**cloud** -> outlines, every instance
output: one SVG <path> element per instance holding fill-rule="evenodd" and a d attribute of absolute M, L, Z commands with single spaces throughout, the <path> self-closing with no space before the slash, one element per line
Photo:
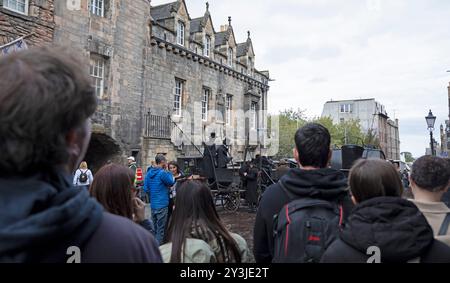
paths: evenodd
<path fill-rule="evenodd" d="M 227 22 L 227 17 L 232 15 L 235 34 L 239 42 L 246 40 L 246 31 L 250 29 L 256 55 L 256 68 L 269 70 L 275 81 L 271 83 L 269 98 L 270 111 L 274 113 L 290 107 L 306 109 L 309 116 L 321 115 L 324 103 L 332 98 L 336 100 L 342 99 L 373 98 L 385 105 L 390 116 L 398 118 L 400 125 L 401 151 L 411 151 L 417 156 L 423 154 L 428 144 L 424 118 L 430 108 L 437 117 L 436 125 L 442 124 L 449 115 L 447 89 L 450 76 L 446 71 L 450 69 L 450 37 L 448 32 L 450 1 L 428 0 L 365 0 L 334 1 L 330 0 L 226 0 L 210 0 L 210 9 L 216 29 Z M 198 17 L 205 12 L 204 0 L 186 0 L 191 17 Z M 170 2 L 167 0 L 152 0 L 152 5 Z"/>

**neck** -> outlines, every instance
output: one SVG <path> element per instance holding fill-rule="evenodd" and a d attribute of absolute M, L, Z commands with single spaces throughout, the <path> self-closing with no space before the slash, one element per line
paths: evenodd
<path fill-rule="evenodd" d="M 416 186 L 412 186 L 413 193 L 414 197 L 415 200 L 427 202 L 441 202 L 442 197 L 445 192 L 443 191 L 435 192 L 431 192 L 424 189 L 420 188 Z"/>
<path fill-rule="evenodd" d="M 322 169 L 318 167 L 308 166 L 304 166 L 300 165 L 300 167 L 299 165 L 300 169 L 307 171 L 310 171 Z"/>

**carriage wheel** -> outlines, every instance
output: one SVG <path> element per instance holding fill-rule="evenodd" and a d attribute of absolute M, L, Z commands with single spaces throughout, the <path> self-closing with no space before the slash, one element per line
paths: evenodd
<path fill-rule="evenodd" d="M 240 193 L 235 191 L 236 192 L 230 192 L 232 193 L 223 196 L 223 200 L 222 201 L 224 209 L 228 210 L 229 211 L 234 211 L 234 212 L 238 210 L 240 206 Z"/>

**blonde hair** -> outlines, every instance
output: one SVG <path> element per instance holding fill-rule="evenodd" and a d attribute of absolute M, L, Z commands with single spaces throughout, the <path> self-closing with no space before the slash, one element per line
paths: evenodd
<path fill-rule="evenodd" d="M 83 161 L 83 163 L 82 161 L 79 167 L 81 169 L 88 169 L 87 162 Z"/>

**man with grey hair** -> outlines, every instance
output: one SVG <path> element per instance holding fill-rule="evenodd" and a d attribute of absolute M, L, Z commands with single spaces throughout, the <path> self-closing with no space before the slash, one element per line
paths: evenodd
<path fill-rule="evenodd" d="M 164 238 L 164 234 L 167 222 L 169 201 L 169 194 L 170 188 L 175 184 L 175 180 L 172 174 L 167 169 L 167 161 L 164 155 L 158 154 L 155 158 L 155 166 L 150 168 L 149 169 L 144 181 L 144 192 L 150 195 L 150 202 L 152 218 L 155 227 L 156 235 L 156 239 L 159 243 L 161 245 Z"/>

